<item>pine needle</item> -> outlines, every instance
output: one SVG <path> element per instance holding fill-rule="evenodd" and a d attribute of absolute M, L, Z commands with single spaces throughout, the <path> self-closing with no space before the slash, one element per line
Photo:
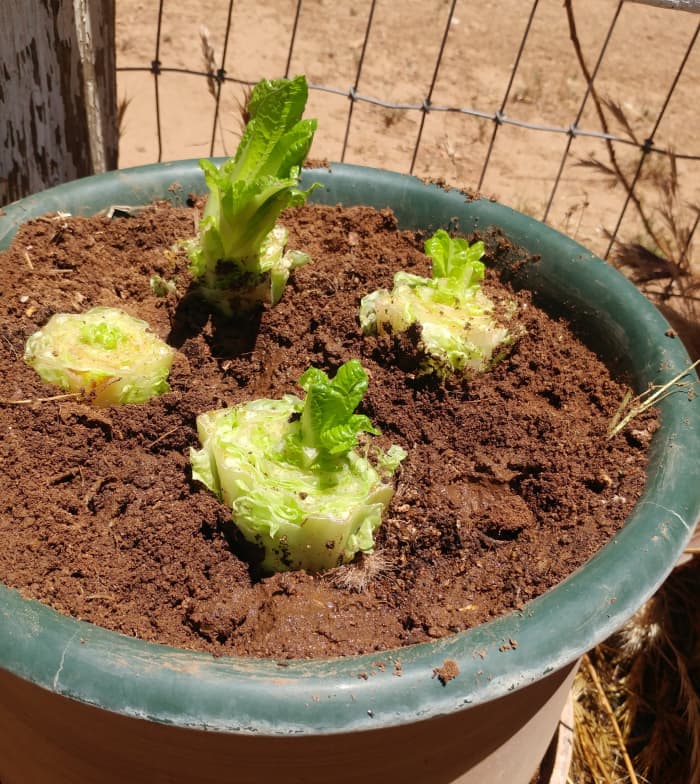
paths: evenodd
<path fill-rule="evenodd" d="M 615 715 L 598 675 L 588 656 L 584 656 L 582 662 L 588 673 L 598 693 L 599 700 L 610 720 L 612 729 L 618 744 L 627 772 L 629 776 L 630 784 L 639 784 L 632 762 L 626 748 L 624 739 Z"/>
<path fill-rule="evenodd" d="M 687 784 L 700 781 L 700 608 L 696 599 L 700 594 L 700 559 L 694 558 L 675 569 L 659 590 L 622 629 L 590 653 L 577 675 L 575 686 L 575 743 L 570 778 L 571 784 Z"/>

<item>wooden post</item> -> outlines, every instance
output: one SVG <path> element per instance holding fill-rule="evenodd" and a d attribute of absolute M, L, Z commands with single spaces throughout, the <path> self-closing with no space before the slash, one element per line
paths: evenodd
<path fill-rule="evenodd" d="M 700 13 L 700 0 L 632 0 L 635 2 L 661 7 L 687 11 L 691 12 Z"/>
<path fill-rule="evenodd" d="M 0 205 L 59 183 L 117 167 L 118 135 L 115 58 L 115 0 L 3 0 L 0 27 Z"/>

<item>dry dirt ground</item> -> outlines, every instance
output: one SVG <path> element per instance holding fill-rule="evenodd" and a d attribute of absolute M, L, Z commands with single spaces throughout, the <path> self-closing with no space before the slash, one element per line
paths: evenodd
<path fill-rule="evenodd" d="M 626 1 L 621 10 L 595 83 L 600 96 L 618 103 L 638 140 L 648 138 L 695 30 L 699 16 Z M 457 3 L 432 97 L 433 105 L 471 108 L 491 114 L 501 106 L 532 5 L 521 0 L 463 0 Z M 365 1 L 303 0 L 289 73 L 305 73 L 312 84 L 330 87 L 341 93 L 312 90 L 307 115 L 320 119 L 312 156 L 340 160 L 350 106 L 346 91 L 355 83 L 371 2 Z M 376 4 L 357 91 L 385 102 L 416 105 L 428 95 L 450 6 L 449 0 L 412 0 L 398 4 L 380 0 Z M 576 119 L 586 86 L 570 37 L 564 1 L 540 0 L 504 112 L 508 117 L 545 126 L 568 127 Z M 542 218 L 567 140 L 566 135 L 505 125 L 500 127 L 481 191 L 517 209 Z M 610 187 L 610 179 L 575 162 L 594 156 L 607 165 L 610 161 L 603 140 L 576 138 L 548 221 L 602 255 L 609 246 L 604 231 L 613 229 L 626 195 L 620 186 Z M 228 77 L 251 81 L 285 74 L 297 0 L 236 0 L 225 65 Z M 493 129 L 492 121 L 455 112 L 432 112 L 427 119 L 413 172 L 473 191 L 478 185 Z M 159 77 L 163 161 L 209 155 L 215 104 L 204 77 L 166 72 Z M 358 102 L 354 107 L 345 161 L 409 171 L 422 113 Z M 164 0 L 159 56 L 163 67 L 206 70 L 200 33 L 204 25 L 218 65 L 222 56 L 229 1 L 203 0 L 188 5 Z M 121 167 L 153 162 L 158 158 L 153 77 L 145 72 L 119 72 L 119 97 L 129 102 L 122 122 Z M 657 146 L 692 155 L 700 154 L 696 115 L 700 47 L 694 48 L 653 141 Z M 117 0 L 118 67 L 149 66 L 155 55 L 159 0 Z M 572 0 L 578 35 L 588 68 L 593 69 L 618 5 L 614 0 Z M 652 213 L 657 231 L 669 232 L 659 211 L 663 201 L 663 183 L 669 183 L 668 158 L 651 154 L 644 169 L 643 205 Z M 216 155 L 234 151 L 240 129 L 239 111 L 242 89 L 226 82 L 214 149 Z M 679 192 L 674 209 L 679 222 L 691 223 L 694 216 L 688 204 L 700 203 L 699 162 L 678 161 Z M 618 160 L 626 172 L 633 172 L 640 157 L 636 147 L 618 146 Z M 631 208 L 620 232 L 625 241 L 645 239 Z M 602 126 L 589 99 L 578 127 L 598 131 Z M 626 137 L 630 131 L 608 111 L 611 132 Z"/>

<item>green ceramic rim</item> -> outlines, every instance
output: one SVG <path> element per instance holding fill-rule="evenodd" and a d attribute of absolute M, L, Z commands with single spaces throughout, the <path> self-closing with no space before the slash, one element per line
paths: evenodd
<path fill-rule="evenodd" d="M 652 443 L 647 489 L 622 530 L 596 556 L 565 581 L 518 612 L 448 638 L 387 653 L 339 659 L 296 662 L 213 657 L 135 640 L 65 616 L 0 585 L 0 667 L 57 693 L 118 713 L 182 726 L 271 735 L 326 734 L 403 724 L 451 712 L 496 698 L 566 666 L 622 625 L 659 586 L 676 562 L 700 513 L 700 400 L 678 393 L 661 402 L 662 424 Z M 664 334 L 670 327 L 656 309 L 623 277 L 584 248 L 544 224 L 491 201 L 468 198 L 458 190 L 446 191 L 408 176 L 367 168 L 334 164 L 329 168 L 305 170 L 303 183 L 321 182 L 311 198 L 319 203 L 392 207 L 403 227 L 429 230 L 457 225 L 464 231 L 496 225 L 512 240 L 540 258 L 515 276 L 517 283 L 533 290 L 540 304 L 587 326 L 588 340 L 611 366 L 621 366 L 630 372 L 638 389 L 669 380 L 690 365 L 681 343 Z M 189 192 L 204 192 L 203 177 L 195 161 L 184 161 L 112 172 L 61 185 L 8 206 L 0 217 L 0 248 L 7 247 L 19 224 L 37 215 L 58 210 L 78 215 L 93 214 L 112 205 L 133 205 L 166 198 L 182 204 Z M 448 658 L 456 661 L 460 675 L 444 687 L 432 674 Z M 402 677 L 393 674 L 395 660 L 401 660 Z M 357 677 L 362 671 L 376 674 L 367 680 Z M 512 638 L 518 647 L 500 650 Z"/>

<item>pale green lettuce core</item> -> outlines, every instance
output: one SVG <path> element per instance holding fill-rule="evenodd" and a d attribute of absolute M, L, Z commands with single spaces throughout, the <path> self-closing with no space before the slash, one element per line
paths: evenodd
<path fill-rule="evenodd" d="M 366 375 L 356 359 L 341 367 L 331 382 L 321 370 L 309 369 L 299 381 L 307 393 L 305 400 L 289 394 L 278 400 L 260 399 L 228 409 L 209 411 L 198 416 L 197 424 L 202 450 L 191 450 L 192 474 L 232 509 L 232 520 L 247 540 L 264 548 L 263 569 L 269 571 L 300 569 L 315 572 L 350 561 L 359 552 L 372 552 L 375 533 L 394 492 L 391 478 L 406 453 L 398 446 L 376 451 L 373 461 L 356 449 L 359 432 L 376 432 L 367 418 L 352 412 L 366 390 Z"/>
<path fill-rule="evenodd" d="M 208 299 L 227 315 L 237 310 L 249 310 L 263 302 L 275 304 L 280 298 L 291 270 L 309 262 L 309 255 L 299 251 L 284 252 L 288 232 L 275 224 L 285 208 L 303 204 L 314 186 L 304 192 L 298 188 L 301 168 L 308 154 L 316 129 L 316 120 L 302 119 L 308 95 L 308 86 L 304 75 L 293 79 L 263 80 L 253 88 L 247 106 L 249 119 L 234 157 L 224 162 L 220 168 L 207 159 L 200 160 L 208 190 L 207 202 L 199 227 L 199 236 L 187 245 L 191 273 Z"/>
<path fill-rule="evenodd" d="M 92 405 L 106 406 L 130 403 L 141 403 L 170 390 L 167 379 L 175 353 L 174 349 L 152 333 L 147 322 L 130 316 L 119 309 L 107 307 L 96 307 L 82 314 L 54 314 L 43 328 L 31 335 L 26 344 L 24 360 L 36 370 L 44 382 L 53 384 L 69 392 L 83 393 Z"/>
<path fill-rule="evenodd" d="M 393 291 L 383 289 L 375 291 L 362 298 L 360 308 L 360 323 L 365 334 L 389 335 L 403 332 L 416 323 L 420 328 L 420 337 L 416 349 L 421 358 L 419 366 L 420 373 L 446 376 L 455 373 L 474 374 L 486 371 L 503 356 L 518 334 L 507 325 L 516 313 L 517 307 L 514 301 L 501 304 L 500 320 L 494 316 L 495 304 L 480 290 L 485 270 L 483 262 L 484 244 L 480 241 L 470 245 L 464 239 L 452 238 L 443 230 L 438 230 L 425 244 L 425 251 L 432 261 L 432 279 L 401 271 L 395 273 Z"/>

